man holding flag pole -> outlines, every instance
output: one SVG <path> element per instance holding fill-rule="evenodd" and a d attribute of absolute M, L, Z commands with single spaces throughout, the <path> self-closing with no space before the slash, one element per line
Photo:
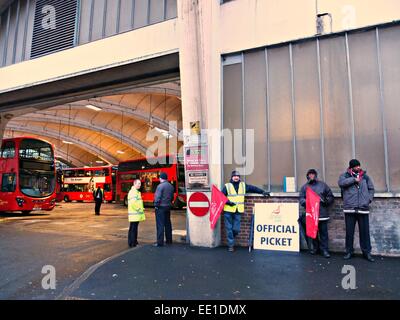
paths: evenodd
<path fill-rule="evenodd" d="M 221 192 L 226 196 L 228 200 L 223 208 L 224 216 L 224 221 L 228 244 L 228 251 L 233 253 L 234 249 L 234 245 L 235 237 L 240 233 L 241 221 L 241 217 L 244 212 L 244 203 L 246 193 L 254 193 L 261 194 L 265 197 L 270 196 L 269 192 L 267 192 L 255 186 L 253 186 L 241 181 L 239 172 L 234 170 L 231 174 L 231 178 L 229 183 L 226 183 Z"/>
<path fill-rule="evenodd" d="M 317 179 L 317 171 L 314 169 L 309 169 L 306 176 L 308 182 L 302 186 L 300 193 L 300 200 L 299 198 L 300 205 L 306 209 L 306 215 L 302 215 L 300 219 L 303 230 L 306 229 L 306 240 L 311 254 L 316 254 L 320 248 L 321 253 L 325 258 L 329 258 L 330 256 L 328 248 L 328 226 L 329 216 L 328 207 L 333 203 L 334 199 L 333 193 L 327 184 Z"/>

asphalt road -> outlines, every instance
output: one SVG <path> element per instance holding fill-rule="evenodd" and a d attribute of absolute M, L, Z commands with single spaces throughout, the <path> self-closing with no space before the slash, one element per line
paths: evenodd
<path fill-rule="evenodd" d="M 94 216 L 94 203 L 59 203 L 53 211 L 26 215 L 18 213 L 0 215 L 0 299 L 54 299 L 79 276 L 91 266 L 109 257 L 128 249 L 127 242 L 128 225 L 126 208 L 116 204 L 103 204 L 101 216 Z M 155 241 L 155 228 L 154 211 L 149 208 L 146 212 L 146 221 L 141 223 L 139 227 L 139 243 L 148 244 Z M 185 232 L 186 227 L 185 210 L 172 212 L 172 222 L 174 230 L 174 242 L 183 241 L 182 236 Z M 43 290 L 42 285 L 42 279 L 47 274 L 42 274 L 42 268 L 47 265 L 54 266 L 56 271 L 56 290 Z"/>

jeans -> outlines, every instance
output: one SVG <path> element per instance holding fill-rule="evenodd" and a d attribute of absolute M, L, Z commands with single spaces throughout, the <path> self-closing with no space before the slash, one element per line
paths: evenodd
<path fill-rule="evenodd" d="M 156 220 L 157 238 L 157 242 L 160 246 L 164 245 L 164 233 L 165 235 L 166 243 L 171 245 L 172 241 L 172 227 L 170 215 L 170 208 L 168 207 L 158 207 L 158 209 L 156 209 Z"/>
<path fill-rule="evenodd" d="M 228 244 L 229 248 L 234 246 L 234 241 L 235 237 L 239 234 L 240 230 L 241 218 L 241 214 L 236 212 L 237 213 L 224 212 L 224 221 Z"/>

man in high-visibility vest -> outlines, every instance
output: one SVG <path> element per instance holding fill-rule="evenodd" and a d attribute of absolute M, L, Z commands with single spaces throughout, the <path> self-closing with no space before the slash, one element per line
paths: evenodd
<path fill-rule="evenodd" d="M 233 252 L 234 250 L 234 243 L 235 237 L 240 233 L 241 215 L 244 213 L 245 205 L 244 205 L 246 193 L 253 193 L 262 194 L 264 197 L 269 196 L 269 192 L 267 192 L 255 186 L 253 186 L 241 181 L 239 171 L 232 171 L 231 178 L 230 182 L 226 184 L 222 190 L 222 192 L 227 196 L 229 201 L 225 204 L 224 209 L 224 221 L 228 244 L 228 251 Z"/>
<path fill-rule="evenodd" d="M 127 198 L 128 202 L 128 217 L 130 224 L 128 235 L 128 243 L 129 247 L 136 247 L 138 244 L 137 238 L 138 232 L 138 226 L 140 222 L 145 220 L 144 208 L 140 190 L 141 186 L 141 181 L 138 179 L 136 179 L 128 194 Z"/>

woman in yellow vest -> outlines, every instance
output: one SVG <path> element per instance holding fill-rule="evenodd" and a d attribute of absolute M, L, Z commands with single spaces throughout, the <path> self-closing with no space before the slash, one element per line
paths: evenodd
<path fill-rule="evenodd" d="M 222 190 L 222 192 L 228 197 L 228 201 L 224 207 L 224 221 L 228 244 L 228 251 L 233 252 L 234 250 L 234 239 L 240 233 L 241 216 L 244 212 L 245 206 L 245 193 L 252 193 L 263 194 L 263 196 L 269 196 L 269 193 L 255 186 L 250 185 L 245 183 L 240 180 L 240 175 L 238 171 L 232 171 L 231 178 L 230 182 L 226 184 Z"/>
<path fill-rule="evenodd" d="M 136 247 L 138 244 L 137 239 L 139 221 L 140 222 L 145 220 L 144 208 L 143 203 L 139 189 L 141 188 L 141 181 L 138 179 L 136 179 L 128 194 L 128 215 L 130 226 L 128 236 L 128 243 L 129 247 Z"/>

